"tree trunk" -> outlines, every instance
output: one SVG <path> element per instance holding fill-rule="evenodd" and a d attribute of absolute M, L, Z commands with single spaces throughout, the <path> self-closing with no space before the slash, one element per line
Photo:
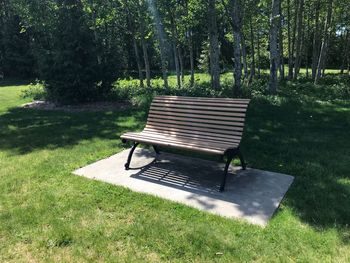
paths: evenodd
<path fill-rule="evenodd" d="M 257 42 L 257 59 L 258 75 L 259 80 L 261 77 L 261 61 L 260 46 L 260 37 L 258 33 Z M 259 34 L 259 31 L 258 32 Z"/>
<path fill-rule="evenodd" d="M 307 7 L 307 25 L 306 32 L 307 32 L 306 36 L 305 53 L 306 75 L 306 77 L 309 78 L 309 50 L 310 32 L 310 20 L 312 16 L 312 12 L 310 8 L 310 4 L 308 4 Z M 311 16 L 310 14 L 311 12 Z"/>
<path fill-rule="evenodd" d="M 270 78 L 269 85 L 270 93 L 272 94 L 276 94 L 278 85 L 277 73 L 278 65 L 279 54 L 278 47 L 278 38 L 280 13 L 279 6 L 279 1 L 281 0 L 272 0 L 272 6 L 270 31 Z"/>
<path fill-rule="evenodd" d="M 161 67 L 163 79 L 164 85 L 165 88 L 168 89 L 168 85 L 167 68 L 167 63 L 165 59 L 165 46 L 164 41 L 161 36 L 158 36 L 159 39 L 160 51 Z"/>
<path fill-rule="evenodd" d="M 252 21 L 252 16 L 251 16 L 249 21 L 250 25 L 250 29 L 251 47 L 251 54 L 252 60 L 250 70 L 250 74 L 249 83 L 254 78 L 255 74 L 255 52 L 254 35 L 254 31 Z"/>
<path fill-rule="evenodd" d="M 193 46 L 192 35 L 190 35 L 189 40 L 189 51 L 190 55 L 189 53 L 190 59 L 190 72 L 191 70 L 190 75 L 191 75 L 190 78 L 190 86 L 192 87 L 194 84 L 194 55 Z"/>
<path fill-rule="evenodd" d="M 294 75 L 295 59 L 295 54 L 296 40 L 297 24 L 298 12 L 299 0 L 295 0 L 294 7 L 294 17 L 292 30 L 292 34 L 291 51 L 291 60 L 290 64 L 288 77 L 289 79 L 293 79 Z"/>
<path fill-rule="evenodd" d="M 172 34 L 173 41 L 172 42 L 173 52 L 175 68 L 177 80 L 177 86 L 180 87 L 181 87 L 181 75 L 179 59 L 180 60 L 178 49 L 178 36 L 177 32 L 175 19 L 171 10 L 167 10 L 170 15 L 170 19 Z"/>
<path fill-rule="evenodd" d="M 143 76 L 141 64 L 138 48 L 138 46 L 135 38 L 133 35 L 133 44 L 135 55 L 136 60 L 137 64 L 139 79 L 141 88 L 142 87 L 144 87 L 143 80 Z"/>
<path fill-rule="evenodd" d="M 145 21 L 143 16 L 141 12 L 142 8 L 142 6 L 140 6 L 140 2 L 139 1 L 138 10 L 138 16 L 140 20 L 140 29 L 139 27 L 140 35 L 141 35 L 140 39 L 142 50 L 144 63 L 146 75 L 146 84 L 148 88 L 151 87 L 151 75 L 150 64 L 148 55 L 147 44 L 145 37 Z"/>
<path fill-rule="evenodd" d="M 194 85 L 194 56 L 193 43 L 192 28 L 190 25 L 188 28 L 186 24 L 185 29 L 186 27 L 186 32 L 188 32 L 184 35 L 187 36 L 187 42 L 189 50 L 190 69 L 190 87 L 193 87 Z M 185 11 L 185 16 L 188 17 L 189 17 L 189 11 L 188 6 L 189 2 L 188 1 L 184 1 Z M 184 78 L 184 75 L 183 76 Z"/>
<path fill-rule="evenodd" d="M 231 7 L 231 14 L 233 31 L 234 41 L 234 95 L 236 96 L 241 94 L 241 83 L 242 67 L 241 58 L 242 54 L 241 53 L 241 39 L 242 33 L 241 35 L 242 27 L 242 9 L 240 4 L 240 0 L 232 0 L 230 1 Z"/>
<path fill-rule="evenodd" d="M 234 95 L 236 96 L 240 94 L 241 94 L 241 78 L 242 72 L 241 55 L 240 46 L 241 38 L 241 34 L 237 32 L 234 32 Z"/>
<path fill-rule="evenodd" d="M 346 34 L 345 38 L 344 39 L 344 53 L 342 61 L 341 69 L 340 73 L 343 74 L 344 74 L 344 72 L 348 58 L 349 48 L 350 44 L 349 29 L 348 29 L 345 34 Z"/>
<path fill-rule="evenodd" d="M 143 51 L 144 65 L 145 63 L 146 79 L 147 87 L 149 87 L 151 86 L 151 82 L 150 65 L 148 55 L 147 49 L 147 45 L 145 41 L 142 36 L 141 41 Z"/>
<path fill-rule="evenodd" d="M 293 78 L 296 80 L 298 76 L 301 62 L 302 48 L 303 28 L 303 20 L 304 4 L 304 0 L 299 0 L 297 12 L 297 30 L 296 49 L 295 63 L 294 70 L 294 74 Z"/>
<path fill-rule="evenodd" d="M 181 87 L 181 79 L 180 70 L 179 61 L 178 57 L 177 50 L 175 43 L 173 43 L 173 53 L 175 66 L 177 81 L 177 86 L 180 87 Z"/>
<path fill-rule="evenodd" d="M 180 66 L 181 83 L 181 87 L 183 85 L 184 79 L 184 66 L 182 52 L 180 47 L 178 47 L 178 55 Z"/>
<path fill-rule="evenodd" d="M 220 76 L 219 55 L 219 47 L 218 36 L 216 8 L 215 9 L 216 0 L 209 0 L 209 11 L 208 9 L 209 20 L 208 24 L 210 48 L 210 64 L 211 84 L 213 89 L 219 89 L 220 85 Z"/>
<path fill-rule="evenodd" d="M 318 1 L 315 4 L 315 26 L 313 40 L 313 44 L 312 63 L 312 79 L 315 79 L 318 61 L 320 45 L 319 43 L 320 41 L 319 25 L 320 5 L 320 0 L 316 0 Z"/>
<path fill-rule="evenodd" d="M 279 10 L 280 14 L 279 25 L 279 47 L 280 55 L 279 64 L 280 80 L 283 81 L 285 77 L 284 65 L 284 61 L 283 36 L 283 30 L 282 25 L 283 21 L 282 10 L 282 0 L 280 0 L 279 3 Z"/>
<path fill-rule="evenodd" d="M 241 46 L 243 62 L 243 65 L 244 77 L 242 78 L 246 79 L 248 77 L 248 73 L 247 58 L 246 50 L 245 39 L 244 33 L 241 30 Z"/>
<path fill-rule="evenodd" d="M 330 32 L 331 26 L 332 14 L 333 4 L 333 0 L 328 0 L 327 7 L 327 15 L 325 23 L 324 34 L 323 41 L 322 41 L 320 53 L 317 68 L 317 72 L 315 78 L 314 84 L 317 84 L 321 76 L 322 71 L 325 67 L 326 54 L 328 45 L 328 40 Z"/>
<path fill-rule="evenodd" d="M 288 44 L 288 79 L 291 79 L 292 74 L 293 76 L 292 58 L 293 57 L 291 43 L 292 39 L 291 34 L 291 22 L 290 5 L 290 0 L 287 0 L 287 26 Z"/>

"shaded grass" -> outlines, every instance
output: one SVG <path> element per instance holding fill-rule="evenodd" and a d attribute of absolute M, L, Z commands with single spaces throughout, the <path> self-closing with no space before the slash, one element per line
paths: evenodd
<path fill-rule="evenodd" d="M 257 97 L 250 105 L 242 147 L 250 167 L 292 174 L 297 177 L 274 217 L 265 229 L 236 220 L 225 219 L 178 204 L 147 195 L 132 192 L 124 188 L 73 176 L 70 171 L 123 150 L 118 136 L 125 131 L 142 129 L 147 115 L 143 110 L 104 112 L 88 112 L 72 113 L 23 109 L 16 107 L 26 101 L 18 96 L 26 86 L 3 86 L 0 92 L 0 261 L 150 261 L 189 261 L 208 262 L 263 261 L 348 262 L 350 258 L 350 178 L 349 155 L 350 105 L 348 101 L 319 100 L 323 97 L 291 85 L 289 89 L 295 90 L 293 98 L 286 90 L 278 97 Z"/>

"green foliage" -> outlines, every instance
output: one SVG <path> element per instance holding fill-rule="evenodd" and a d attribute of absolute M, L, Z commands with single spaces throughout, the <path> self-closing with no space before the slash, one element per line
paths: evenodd
<path fill-rule="evenodd" d="M 198 60 L 198 67 L 201 71 L 205 72 L 209 72 L 209 60 L 210 62 L 209 55 L 209 44 L 206 40 L 206 42 L 204 42 L 202 46 L 202 50 Z"/>
<path fill-rule="evenodd" d="M 33 83 L 29 85 L 27 89 L 23 90 L 21 97 L 25 99 L 38 100 L 47 100 L 47 93 L 45 89 L 44 90 L 44 85 L 40 81 L 36 81 L 36 83 Z"/>
<path fill-rule="evenodd" d="M 108 99 L 121 101 L 126 100 L 137 102 L 136 105 L 143 105 L 146 100 L 150 103 L 151 99 L 154 95 L 167 95 L 211 97 L 233 97 L 232 86 L 232 76 L 230 73 L 222 74 L 222 80 L 220 89 L 216 90 L 211 89 L 209 74 L 196 74 L 196 82 L 193 87 L 186 80 L 182 87 L 178 87 L 172 76 L 170 79 L 170 87 L 167 91 L 162 85 L 162 79 L 154 79 L 150 88 L 141 88 L 137 80 L 129 79 L 119 80 L 115 82 L 112 94 Z M 288 97 L 288 99 L 298 101 L 313 101 L 314 99 L 326 101 L 346 100 L 350 100 L 350 82 L 349 77 L 340 75 L 330 75 L 322 80 L 318 85 L 314 85 L 311 79 L 303 78 L 293 82 L 289 81 L 282 83 L 279 91 L 277 97 Z M 261 79 L 253 79 L 251 83 L 243 83 L 242 97 L 247 98 L 270 98 L 274 100 L 276 96 L 270 96 L 268 89 L 268 75 L 263 74 Z"/>
<path fill-rule="evenodd" d="M 0 2 L 0 73 L 4 75 L 7 78 L 29 78 L 33 76 L 35 67 L 34 66 L 35 64 L 30 43 L 30 32 L 28 32 L 22 27 L 20 18 L 10 7 L 7 11 L 8 15 L 6 23 L 2 23 L 2 19 L 1 15 L 3 11 L 1 9 L 2 7 Z"/>
<path fill-rule="evenodd" d="M 92 101 L 104 98 L 108 93 L 110 85 L 111 79 L 110 73 L 106 65 L 99 61 L 97 49 L 92 30 L 88 28 L 83 10 L 83 5 L 79 2 L 66 0 L 59 3 L 57 14 L 57 22 L 54 29 L 54 37 L 52 48 L 49 53 L 45 58 L 42 67 L 42 79 L 45 83 L 48 97 L 51 100 L 63 103 L 71 103 Z"/>

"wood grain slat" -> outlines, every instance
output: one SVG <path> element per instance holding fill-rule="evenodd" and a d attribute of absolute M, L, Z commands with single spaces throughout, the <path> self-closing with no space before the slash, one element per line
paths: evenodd
<path fill-rule="evenodd" d="M 218 116 L 218 112 L 215 111 L 196 110 L 190 109 L 184 109 L 172 108 L 168 108 L 156 107 L 151 105 L 150 111 L 158 111 L 171 112 L 188 113 L 205 114 L 214 116 Z M 219 116 L 240 117 L 245 117 L 245 113 L 233 112 L 219 112 L 220 113 Z"/>
<path fill-rule="evenodd" d="M 171 133 L 162 132 L 158 131 L 153 131 L 145 130 L 141 132 L 145 134 L 151 134 L 165 136 L 171 136 L 181 138 L 194 140 L 198 141 L 202 140 L 203 141 L 210 141 L 224 143 L 230 144 L 231 143 L 239 143 L 240 139 L 239 137 L 237 138 L 231 138 L 233 137 L 227 138 L 221 138 L 212 136 L 200 135 L 189 134 Z"/>
<path fill-rule="evenodd" d="M 199 127 L 214 129 L 218 131 L 219 132 L 226 130 L 227 131 L 243 131 L 243 127 L 239 126 L 231 126 L 219 125 L 203 123 L 179 121 L 175 120 L 155 118 L 149 118 L 148 121 L 149 124 L 157 125 L 160 124 L 173 124 L 178 125 L 181 127 L 188 127 L 188 129 L 194 128 L 195 130 Z"/>
<path fill-rule="evenodd" d="M 201 147 L 195 147 L 187 145 L 183 145 L 170 143 L 157 141 L 151 139 L 147 139 L 143 138 L 144 139 L 139 139 L 137 140 L 138 142 L 148 144 L 160 146 L 165 146 L 172 147 L 178 149 L 185 149 L 192 150 L 200 152 L 216 154 L 219 154 L 221 155 L 225 152 L 222 150 L 218 150 L 209 148 Z M 120 138 L 132 140 L 133 142 L 133 138 L 132 137 L 130 138 L 124 136 Z"/>
<path fill-rule="evenodd" d="M 168 128 L 172 128 L 173 130 L 177 130 L 179 131 L 184 130 L 188 132 L 194 131 L 198 131 L 216 134 L 237 135 L 241 136 L 242 132 L 225 130 L 221 130 L 206 128 L 199 127 L 195 127 L 192 129 L 186 127 L 182 127 L 174 124 L 160 124 L 155 125 L 148 123 L 147 122 L 146 127 L 156 128 L 157 129 L 159 127 Z"/>
<path fill-rule="evenodd" d="M 227 112 L 246 112 L 247 108 L 246 107 L 242 108 L 233 108 L 235 107 L 228 108 L 224 108 L 213 106 L 203 106 L 188 104 L 182 104 L 168 103 L 164 103 L 152 102 L 151 106 L 153 107 L 164 108 L 176 108 L 187 109 L 206 110 L 218 112 L 222 111 Z"/>
<path fill-rule="evenodd" d="M 196 118 L 200 120 L 204 119 L 207 120 L 220 120 L 237 122 L 241 122 L 243 123 L 245 119 L 244 118 L 223 116 L 211 115 L 199 114 L 191 113 L 171 112 L 154 110 L 150 110 L 149 112 L 149 116 L 152 115 L 162 116 L 175 117 L 179 116 L 181 117 Z"/>
<path fill-rule="evenodd" d="M 175 100 L 188 101 L 188 102 L 193 101 L 212 101 L 220 103 L 223 102 L 232 102 L 236 103 L 249 104 L 250 100 L 248 99 L 241 99 L 223 98 L 216 98 L 198 97 L 172 96 L 168 96 L 162 95 L 164 96 L 156 96 L 155 99 L 171 100 Z"/>
<path fill-rule="evenodd" d="M 191 101 L 190 104 L 193 105 L 199 105 L 220 107 L 227 108 L 225 107 L 242 108 L 247 108 L 248 105 L 244 103 L 236 103 L 231 101 L 219 103 L 215 102 L 205 101 L 201 101 L 197 100 L 199 101 Z M 176 100 L 158 99 L 154 99 L 153 102 L 164 104 L 187 104 L 188 106 L 189 102 L 188 101 Z"/>
<path fill-rule="evenodd" d="M 192 118 L 173 116 L 168 116 L 160 114 L 157 115 L 153 114 L 149 114 L 148 116 L 148 120 L 175 120 L 188 122 L 195 123 L 204 123 L 221 125 L 225 125 L 229 127 L 232 126 L 243 127 L 245 123 L 241 122 L 233 122 L 208 119 L 202 119 L 196 118 L 190 117 Z"/>
<path fill-rule="evenodd" d="M 161 132 L 166 132 L 175 133 L 181 135 L 192 135 L 190 134 L 201 136 L 209 136 L 216 137 L 220 139 L 235 139 L 240 140 L 242 136 L 238 135 L 234 135 L 230 134 L 231 135 L 212 133 L 197 131 L 188 131 L 186 130 L 173 128 L 161 127 L 154 128 L 150 127 L 145 127 L 144 131 L 158 132 L 163 133 Z"/>
<path fill-rule="evenodd" d="M 125 136 L 130 138 L 132 137 L 136 139 L 144 139 L 142 138 L 149 139 L 154 139 L 158 141 L 169 142 L 173 143 L 190 145 L 195 147 L 196 146 L 204 146 L 208 148 L 220 150 L 223 149 L 227 149 L 227 148 L 236 146 L 238 144 L 232 143 L 223 143 L 207 141 L 199 140 L 197 141 L 189 139 L 181 138 L 177 138 L 173 136 L 165 137 L 158 134 L 159 135 L 153 134 L 155 135 L 146 134 L 142 132 L 138 133 L 134 133 L 126 134 Z"/>
<path fill-rule="evenodd" d="M 154 145 L 158 145 L 176 147 L 180 149 L 189 149 L 199 151 L 210 152 L 214 152 L 222 154 L 228 149 L 237 147 L 238 144 L 230 144 L 222 145 L 215 143 L 197 143 L 181 140 L 164 139 L 162 138 L 142 136 L 142 135 L 129 134 L 125 134 L 121 138 L 144 143 L 148 143 Z"/>

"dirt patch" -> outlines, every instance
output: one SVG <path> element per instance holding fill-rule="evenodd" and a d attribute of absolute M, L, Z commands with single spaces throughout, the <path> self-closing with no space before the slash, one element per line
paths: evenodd
<path fill-rule="evenodd" d="M 35 101 L 22 105 L 23 108 L 37 109 L 44 110 L 57 110 L 70 112 L 95 111 L 121 110 L 127 109 L 132 107 L 133 106 L 129 103 L 125 102 L 100 102 L 88 103 L 73 105 L 59 105 L 51 102 L 43 101 Z"/>

